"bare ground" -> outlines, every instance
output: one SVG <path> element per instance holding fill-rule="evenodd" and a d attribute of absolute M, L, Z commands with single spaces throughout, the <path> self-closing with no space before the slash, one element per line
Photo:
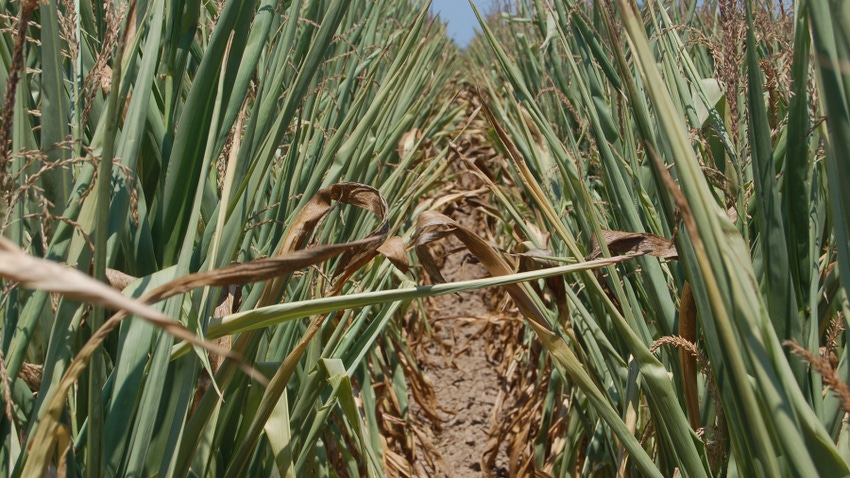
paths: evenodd
<path fill-rule="evenodd" d="M 413 462 L 413 477 L 507 477 L 511 468 L 518 470 L 519 475 L 527 474 L 528 467 L 516 466 L 524 453 L 514 451 L 509 462 L 508 447 L 526 443 L 529 439 L 516 426 L 526 416 L 516 413 L 523 403 L 516 400 L 519 384 L 514 360 L 522 342 L 518 336 L 523 328 L 515 308 L 505 292 L 495 288 L 435 297 L 425 301 L 425 331 L 418 330 L 409 337 L 410 350 L 429 385 L 417 385 L 418 399 L 411 402 L 411 429 L 416 430 L 418 444 Z M 454 100 L 467 106 L 467 117 L 455 132 L 455 144 L 449 158 L 452 176 L 439 196 L 452 197 L 440 211 L 483 238 L 494 238 L 497 221 L 486 213 L 487 194 L 485 184 L 467 169 L 474 166 L 490 177 L 489 165 L 504 159 L 491 145 L 486 133 L 490 126 L 480 114 L 478 98 L 471 91 L 461 91 Z M 488 277 L 488 271 L 453 236 L 429 245 L 445 280 L 451 282 Z"/>
<path fill-rule="evenodd" d="M 459 478 L 489 476 L 508 476 L 505 456 L 497 456 L 495 466 L 482 470 L 482 457 L 486 448 L 497 402 L 503 399 L 503 381 L 500 375 L 498 353 L 492 353 L 492 328 L 500 319 L 490 306 L 493 291 L 482 290 L 441 296 L 432 299 L 427 306 L 428 319 L 432 330 L 431 341 L 419 348 L 419 365 L 435 392 L 440 423 L 426 431 L 442 458 L 442 462 L 431 468 L 422 460 L 417 460 L 417 476 L 446 476 Z M 469 256 L 456 239 L 450 238 L 444 245 L 442 273 L 447 282 L 488 277 L 486 269 Z M 461 204 L 450 213 L 451 217 L 467 227 L 475 229 L 483 227 L 482 213 L 468 204 Z M 425 421 L 420 408 L 413 406 L 412 410 L 421 423 Z"/>

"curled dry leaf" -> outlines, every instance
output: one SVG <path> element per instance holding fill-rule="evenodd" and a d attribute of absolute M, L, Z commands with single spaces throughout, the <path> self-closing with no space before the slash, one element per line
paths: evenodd
<path fill-rule="evenodd" d="M 336 280 L 330 295 L 339 293 L 346 280 L 358 269 L 375 257 L 378 253 L 378 248 L 387 238 L 389 231 L 388 208 L 385 200 L 377 190 L 364 184 L 350 182 L 336 184 L 318 191 L 297 215 L 290 230 L 285 238 L 277 256 L 290 253 L 303 246 L 313 231 L 321 222 L 329 212 L 334 201 L 355 206 L 373 213 L 379 218 L 380 224 L 371 234 L 362 240 L 338 245 L 344 248 L 344 253 L 334 273 Z M 275 279 L 267 283 L 260 301 L 260 306 L 270 305 L 277 300 L 283 285 L 282 279 Z M 313 251 L 320 248 L 312 248 L 307 251 Z"/>
<path fill-rule="evenodd" d="M 645 253 L 657 257 L 672 260 L 678 260 L 678 253 L 672 241 L 652 234 L 605 230 L 602 231 L 603 240 L 612 254 L 637 253 Z M 588 260 L 598 258 L 601 254 L 601 250 L 598 242 L 595 237 L 592 242 L 592 251 L 587 257 Z"/>
<path fill-rule="evenodd" d="M 413 150 L 420 139 L 421 139 L 422 135 L 421 131 L 417 128 L 413 128 L 402 135 L 402 137 L 399 141 L 397 150 L 399 157 L 403 158 Z"/>
<path fill-rule="evenodd" d="M 514 268 L 497 249 L 471 230 L 462 226 L 447 216 L 434 211 L 425 211 L 418 217 L 415 244 L 415 250 L 420 263 L 433 280 L 446 283 L 435 260 L 431 255 L 427 244 L 452 234 L 460 240 L 488 271 L 493 276 L 501 276 L 514 273 Z M 552 333 L 543 313 L 539 309 L 530 295 L 530 291 L 525 284 L 512 284 L 504 286 L 524 315 L 535 328 L 538 333 Z M 596 268 L 624 261 L 637 255 L 613 257 L 600 261 L 589 268 Z M 639 251 L 637 256 L 644 252 Z"/>
<path fill-rule="evenodd" d="M 377 250 L 384 256 L 398 269 L 403 273 L 406 273 L 409 269 L 409 263 L 404 242 L 402 238 L 397 236 L 393 236 L 386 240 Z"/>
<path fill-rule="evenodd" d="M 312 265 L 320 263 L 352 249 L 374 244 L 374 239 L 369 238 L 345 243 L 319 246 L 295 251 L 282 255 L 229 266 L 222 268 L 188 275 L 174 280 L 148 293 L 143 297 L 154 302 L 203 286 L 219 286 L 242 285 L 280 277 Z"/>

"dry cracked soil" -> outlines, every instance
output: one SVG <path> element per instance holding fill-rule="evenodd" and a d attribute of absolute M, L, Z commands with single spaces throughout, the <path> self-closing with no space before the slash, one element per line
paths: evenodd
<path fill-rule="evenodd" d="M 443 461 L 434 469 L 429 469 L 421 460 L 417 460 L 417 476 L 433 476 L 467 478 L 490 475 L 495 477 L 508 476 L 504 451 L 500 450 L 495 466 L 483 473 L 481 462 L 494 418 L 495 408 L 502 386 L 497 360 L 488 356 L 486 328 L 500 319 L 490 306 L 493 290 L 479 290 L 435 297 L 428 304 L 428 318 L 432 331 L 431 341 L 420 350 L 419 364 L 435 391 L 440 424 L 427 431 Z M 444 260 L 441 270 L 443 277 L 450 282 L 488 277 L 486 269 L 467 253 L 459 241 L 452 237 L 444 240 Z M 451 217 L 463 225 L 472 228 L 480 227 L 482 213 L 470 205 L 461 204 L 450 213 Z M 413 414 L 422 413 L 414 405 Z"/>

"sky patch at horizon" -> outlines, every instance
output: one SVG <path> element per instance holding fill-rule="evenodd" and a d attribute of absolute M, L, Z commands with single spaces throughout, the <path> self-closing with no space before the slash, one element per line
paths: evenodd
<path fill-rule="evenodd" d="M 479 24 L 472 9 L 467 0 L 433 0 L 430 8 L 433 14 L 438 14 L 441 20 L 447 24 L 447 35 L 453 39 L 458 46 L 465 48 L 474 36 Z M 482 14 L 488 13 L 495 3 L 495 0 L 476 0 L 475 5 Z"/>

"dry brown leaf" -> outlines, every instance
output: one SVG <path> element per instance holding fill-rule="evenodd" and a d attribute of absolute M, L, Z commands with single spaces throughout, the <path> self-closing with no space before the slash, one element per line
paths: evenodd
<path fill-rule="evenodd" d="M 400 158 L 403 158 L 413 150 L 416 144 L 422 136 L 421 131 L 417 128 L 413 128 L 402 135 L 402 137 L 399 141 L 397 151 Z"/>
<path fill-rule="evenodd" d="M 379 227 L 368 236 L 361 240 L 339 245 L 344 247 L 343 255 L 334 274 L 336 281 L 328 295 L 336 295 L 350 276 L 378 254 L 377 249 L 386 240 L 389 231 L 388 208 L 385 200 L 377 190 L 368 185 L 350 182 L 336 184 L 318 191 L 297 215 L 277 255 L 290 253 L 303 246 L 306 241 L 330 210 L 334 201 L 355 206 L 373 213 L 381 220 Z M 280 294 L 283 283 L 283 279 L 274 279 L 266 284 L 259 306 L 272 305 Z M 319 248 L 310 248 L 311 251 Z"/>
<path fill-rule="evenodd" d="M 393 236 L 386 240 L 382 245 L 378 247 L 377 251 L 390 260 L 393 265 L 403 273 L 406 273 L 409 269 L 409 263 L 405 245 L 403 239 L 397 236 Z"/>
<path fill-rule="evenodd" d="M 415 250 L 420 263 L 433 280 L 440 282 L 445 282 L 434 257 L 430 253 L 428 244 L 449 235 L 453 235 L 460 240 L 488 271 L 493 276 L 508 275 L 514 273 L 513 266 L 492 246 L 474 232 L 462 226 L 447 216 L 434 211 L 425 211 L 417 218 L 417 228 L 415 238 Z M 525 317 L 540 327 L 539 332 L 546 331 L 551 333 L 551 329 L 545 321 L 544 316 L 529 295 L 528 291 L 523 284 L 511 284 L 504 287 L 512 297 Z M 598 264 L 599 267 L 623 261 L 631 258 L 622 256 L 611 258 Z"/>
<path fill-rule="evenodd" d="M 700 413 L 697 380 L 697 362 L 695 357 L 683 348 L 679 350 L 683 381 L 684 394 L 689 421 L 695 432 L 700 426 Z M 697 321 L 695 300 L 689 282 L 685 281 L 682 289 L 680 303 L 678 329 L 678 333 L 681 338 L 693 344 L 697 344 Z"/>
<path fill-rule="evenodd" d="M 6 238 L 0 237 L 0 275 L 27 288 L 60 293 L 77 300 L 97 303 L 109 308 L 119 310 L 123 309 L 144 317 L 157 320 L 167 320 L 167 317 L 137 301 L 129 298 L 100 282 L 78 271 L 55 262 L 34 257 L 27 254 Z"/>
<path fill-rule="evenodd" d="M 651 234 L 606 230 L 602 231 L 603 239 L 611 254 L 638 253 L 645 253 L 652 256 L 672 260 L 678 260 L 678 254 L 673 242 L 662 237 Z M 595 259 L 601 255 L 601 250 L 595 237 L 592 242 L 592 251 L 587 257 L 588 260 Z"/>
<path fill-rule="evenodd" d="M 325 261 L 351 249 L 374 244 L 374 239 L 369 238 L 345 243 L 319 246 L 295 251 L 271 258 L 260 259 L 245 263 L 231 265 L 223 268 L 188 275 L 174 280 L 152 291 L 143 297 L 147 300 L 155 302 L 203 286 L 219 286 L 242 285 L 280 277 L 290 273 Z"/>
<path fill-rule="evenodd" d="M 107 282 L 115 289 L 121 291 L 125 288 L 131 283 L 137 279 L 137 278 L 124 273 L 115 269 L 107 268 L 105 272 Z"/>

